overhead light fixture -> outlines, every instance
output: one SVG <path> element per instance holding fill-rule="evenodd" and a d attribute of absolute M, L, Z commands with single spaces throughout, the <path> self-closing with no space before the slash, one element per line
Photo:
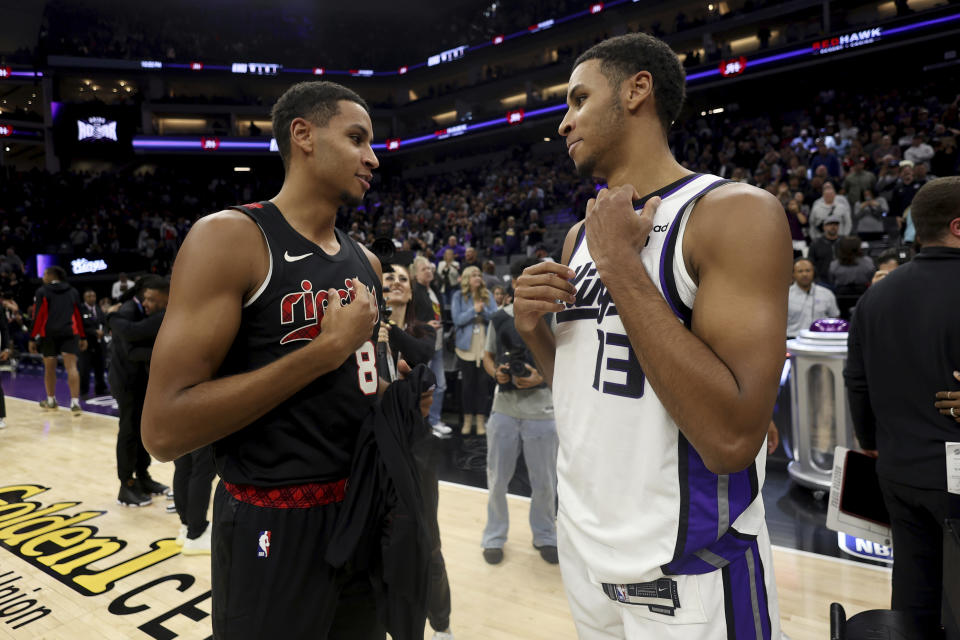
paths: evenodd
<path fill-rule="evenodd" d="M 126 86 L 126 82 L 122 80 L 120 81 L 119 82 L 119 86 L 122 87 Z"/>
<path fill-rule="evenodd" d="M 12 149 L 8 146 L 6 146 L 5 149 L 6 152 L 8 152 Z"/>
<path fill-rule="evenodd" d="M 236 172 L 250 172 L 252 168 L 245 166 L 236 166 L 232 169 Z"/>
<path fill-rule="evenodd" d="M 550 142 L 551 140 L 551 138 L 549 137 L 544 137 L 543 140 L 545 142 Z"/>

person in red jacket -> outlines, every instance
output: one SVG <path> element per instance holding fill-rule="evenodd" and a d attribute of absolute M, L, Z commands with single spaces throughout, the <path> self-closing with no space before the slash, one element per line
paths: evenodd
<path fill-rule="evenodd" d="M 76 289 L 66 283 L 66 273 L 61 267 L 51 266 L 44 271 L 43 284 L 37 291 L 35 299 L 35 318 L 29 349 L 31 353 L 41 353 L 43 357 L 47 398 L 39 403 L 42 409 L 57 409 L 55 395 L 57 356 L 62 355 L 65 369 L 67 373 L 71 399 L 70 408 L 74 415 L 80 415 L 82 411 L 79 401 L 79 376 L 77 364 L 78 354 L 87 347 L 80 308 L 80 296 Z"/>

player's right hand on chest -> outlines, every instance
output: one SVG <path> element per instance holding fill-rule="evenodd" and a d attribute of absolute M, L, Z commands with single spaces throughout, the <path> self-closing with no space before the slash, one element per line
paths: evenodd
<path fill-rule="evenodd" d="M 344 305 L 340 300 L 339 295 L 335 289 L 328 289 L 328 302 L 322 321 L 321 330 L 330 340 L 327 345 L 332 343 L 344 351 L 345 358 L 356 351 L 367 341 L 371 339 L 378 316 L 376 297 L 367 286 L 356 276 L 353 280 L 354 284 L 355 297 L 352 302 Z"/>
<path fill-rule="evenodd" d="M 569 279 L 574 276 L 573 270 L 562 264 L 551 262 L 542 262 L 526 269 L 515 282 L 514 307 L 514 320 L 517 330 L 522 333 L 532 331 L 541 317 L 548 313 L 563 311 L 565 302 L 571 304 L 575 301 L 576 289 Z"/>

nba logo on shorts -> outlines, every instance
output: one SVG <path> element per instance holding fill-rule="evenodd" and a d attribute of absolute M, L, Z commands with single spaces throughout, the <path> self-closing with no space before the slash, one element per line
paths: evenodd
<path fill-rule="evenodd" d="M 259 532 L 258 547 L 257 558 L 265 558 L 269 557 L 271 541 L 271 532 L 268 530 Z"/>
<path fill-rule="evenodd" d="M 619 602 L 627 602 L 627 594 L 625 585 L 615 585 L 616 597 Z"/>

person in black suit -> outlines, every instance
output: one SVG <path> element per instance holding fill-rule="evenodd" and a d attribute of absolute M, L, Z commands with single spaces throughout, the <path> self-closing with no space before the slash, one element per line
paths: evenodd
<path fill-rule="evenodd" d="M 97 296 L 95 291 L 91 289 L 86 289 L 83 295 L 83 303 L 80 308 L 85 333 L 87 337 L 87 349 L 82 352 L 79 360 L 80 388 L 81 397 L 89 396 L 90 378 L 91 369 L 94 374 L 95 384 L 94 393 L 99 396 L 106 393 L 107 389 L 104 377 L 104 335 L 105 315 L 97 302 Z"/>
<path fill-rule="evenodd" d="M 912 198 L 911 211 L 920 250 L 914 259 L 873 284 L 857 303 L 848 335 L 848 356 L 844 374 L 851 413 L 859 443 L 866 454 L 877 458 L 876 471 L 890 518 L 895 557 L 893 566 L 891 609 L 911 613 L 922 628 L 922 638 L 931 640 L 944 637 L 940 627 L 944 571 L 956 571 L 944 565 L 943 545 L 945 520 L 960 518 L 960 497 L 949 473 L 955 463 L 952 443 L 960 440 L 954 407 L 945 403 L 960 393 L 955 382 L 944 392 L 944 382 L 960 361 L 960 271 L 960 175 L 928 181 Z"/>
<path fill-rule="evenodd" d="M 169 291 L 169 283 L 164 277 L 148 276 L 139 282 L 134 294 L 123 302 L 119 310 L 107 317 L 107 321 L 113 337 L 109 376 L 110 389 L 119 406 L 119 428 L 117 446 L 117 469 L 121 485 L 118 496 L 118 503 L 124 506 L 145 506 L 152 502 L 151 495 L 163 495 L 169 488 L 152 479 L 147 470 L 151 460 L 142 443 L 140 427 L 143 404 L 146 392 L 149 356 L 155 339 L 161 325 Z"/>

